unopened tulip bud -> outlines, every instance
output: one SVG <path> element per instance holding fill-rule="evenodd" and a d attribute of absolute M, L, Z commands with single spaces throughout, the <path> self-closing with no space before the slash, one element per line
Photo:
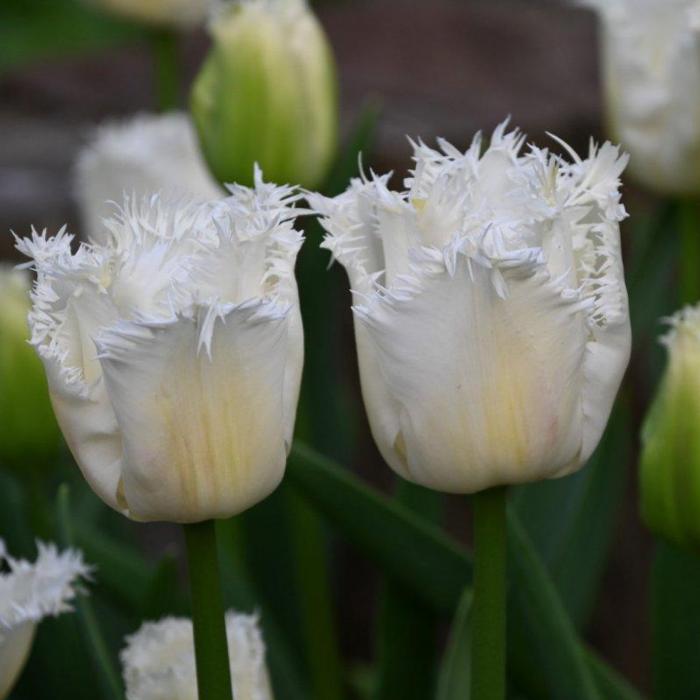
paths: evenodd
<path fill-rule="evenodd" d="M 671 330 L 662 340 L 668 351 L 668 364 L 659 389 L 646 420 L 642 435 L 643 444 L 640 475 L 641 507 L 643 519 L 651 530 L 679 544 L 699 548 L 700 540 L 700 305 L 677 313 L 671 320 Z"/>
<path fill-rule="evenodd" d="M 41 363 L 29 343 L 29 332 L 27 317 L 30 310 L 29 298 L 31 282 L 30 273 L 0 264 L 0 463 L 27 470 L 46 464 L 56 454 L 60 441 L 60 433 L 52 411 L 45 375 Z"/>
<path fill-rule="evenodd" d="M 533 146 L 523 153 L 525 137 L 500 125 L 483 154 L 478 136 L 464 154 L 443 140 L 438 150 L 414 143 L 415 168 L 402 191 L 390 191 L 387 176 L 354 181 L 346 192 L 332 199 L 312 195 L 311 204 L 322 216 L 328 235 L 323 244 L 346 267 L 354 294 L 355 328 L 363 395 L 375 441 L 388 464 L 406 479 L 444 492 L 469 493 L 495 486 L 562 476 L 580 469 L 599 442 L 629 358 L 631 333 L 619 238 L 619 221 L 625 216 L 618 185 L 627 158 L 608 142 L 582 158 L 573 153 L 571 162 Z"/>
<path fill-rule="evenodd" d="M 663 0 L 648 2 L 633 0 L 580 0 L 584 4 L 597 8 L 602 21 L 602 65 L 608 126 L 612 135 L 630 154 L 629 174 L 646 187 L 662 194 L 679 195 L 696 195 L 700 193 L 700 48 L 700 13 L 695 0 Z"/>
<path fill-rule="evenodd" d="M 54 545 L 38 544 L 38 559 L 33 563 L 8 557 L 2 540 L 0 540 L 0 565 L 7 566 L 7 571 L 0 573 L 0 700 L 4 700 L 12 689 L 29 655 L 37 625 L 43 618 L 58 615 L 72 610 L 71 604 L 80 589 L 80 578 L 89 577 L 90 569 L 84 562 L 80 552 L 71 550 L 59 553 Z"/>
<path fill-rule="evenodd" d="M 307 187 L 318 186 L 327 172 L 335 151 L 337 123 L 337 104 L 335 66 L 331 51 L 322 28 L 304 0 L 241 0 L 224 6 L 211 24 L 213 45 L 192 89 L 191 107 L 205 157 L 214 176 L 221 182 L 250 183 L 255 162 L 274 181 L 298 184 Z"/>
<path fill-rule="evenodd" d="M 121 653 L 123 673 L 128 700 L 198 700 L 192 621 L 188 619 L 169 617 L 159 621 L 145 623 L 137 632 L 126 638 L 126 646 Z M 230 611 L 226 614 L 226 629 L 232 685 L 236 700 L 273 700 L 265 659 L 265 647 L 256 616 L 240 614 Z"/>
<path fill-rule="evenodd" d="M 209 12 L 212 0 L 84 0 L 85 2 L 113 15 L 126 19 L 150 25 L 181 28 L 193 27 L 204 22 Z"/>

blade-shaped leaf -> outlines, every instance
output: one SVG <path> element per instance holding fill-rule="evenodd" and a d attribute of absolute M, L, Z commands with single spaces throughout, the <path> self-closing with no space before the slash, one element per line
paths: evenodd
<path fill-rule="evenodd" d="M 472 596 L 471 590 L 467 589 L 463 594 L 456 611 L 452 624 L 448 642 L 440 672 L 436 700 L 469 700 L 471 693 L 470 653 L 472 636 L 471 631 L 471 618 Z"/>

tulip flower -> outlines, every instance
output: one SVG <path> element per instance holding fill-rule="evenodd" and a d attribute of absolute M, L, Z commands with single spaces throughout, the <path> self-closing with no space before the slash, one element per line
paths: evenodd
<path fill-rule="evenodd" d="M 59 553 L 53 544 L 38 544 L 38 558 L 33 564 L 24 560 L 16 560 L 6 555 L 4 544 L 0 539 L 0 564 L 5 564 L 8 571 L 0 573 L 0 700 L 8 696 L 29 656 L 37 624 L 45 617 L 58 615 L 72 610 L 71 603 L 80 591 L 80 579 L 89 578 L 90 568 L 83 561 L 82 554 L 74 549 Z"/>
<path fill-rule="evenodd" d="M 205 157 L 214 176 L 221 182 L 248 184 L 254 163 L 259 163 L 268 176 L 278 182 L 295 182 L 307 187 L 316 187 L 326 174 L 335 153 L 337 124 L 337 104 L 335 67 L 330 48 L 320 24 L 304 0 L 245 0 L 230 3 L 222 8 L 211 24 L 212 48 L 192 88 L 191 109 Z"/>
<path fill-rule="evenodd" d="M 24 271 L 16 270 L 8 265 L 0 265 L 0 373 L 0 462 L 25 471 L 45 466 L 56 453 L 60 442 L 60 434 L 51 407 L 43 368 L 34 351 L 28 344 L 29 332 L 26 319 L 30 308 L 29 293 L 31 283 L 30 276 Z"/>
<path fill-rule="evenodd" d="M 402 193 L 388 190 L 386 176 L 354 181 L 346 192 L 333 199 L 310 196 L 328 234 L 323 244 L 346 267 L 353 290 L 355 325 L 363 394 L 374 438 L 387 463 L 404 478 L 443 492 L 469 493 L 495 486 L 562 476 L 581 468 L 598 444 L 630 354 L 630 327 L 619 240 L 619 221 L 626 215 L 619 196 L 619 178 L 627 159 L 609 142 L 582 159 L 571 152 L 572 162 L 533 146 L 522 155 L 523 137 L 517 132 L 506 133 L 501 125 L 482 156 L 479 136 L 464 154 L 442 140 L 439 152 L 422 144 L 414 146 L 415 168 Z"/>
<path fill-rule="evenodd" d="M 223 198 L 225 192 L 211 177 L 201 155 L 193 126 L 188 115 L 176 112 L 163 115 L 142 114 L 120 122 L 112 122 L 100 126 L 79 154 L 76 163 L 74 189 L 79 206 L 84 231 L 87 237 L 96 242 L 101 242 L 98 236 L 107 235 L 103 221 L 111 216 L 113 206 L 110 201 L 125 194 L 141 196 L 157 192 L 187 196 L 204 200 Z"/>
<path fill-rule="evenodd" d="M 698 516 L 700 501 L 700 438 L 697 427 L 697 417 L 700 411 L 700 306 L 684 308 L 670 319 L 671 329 L 661 340 L 668 350 L 668 364 L 661 385 L 643 427 L 640 484 L 642 517 L 651 530 L 678 544 L 696 549 L 700 544 L 700 522 Z"/>
<path fill-rule="evenodd" d="M 88 4 L 94 6 L 107 13 L 130 20 L 150 25 L 180 28 L 190 28 L 204 22 L 212 5 L 212 0 L 83 0 Z"/>
<path fill-rule="evenodd" d="M 612 135 L 630 154 L 630 174 L 647 187 L 662 194 L 685 195 L 700 195 L 700 63 L 697 56 L 700 51 L 700 13 L 695 0 L 667 0 L 663 2 L 639 2 L 635 0 L 580 0 L 598 11 L 602 21 L 602 65 L 608 125 Z"/>
<path fill-rule="evenodd" d="M 16 247 L 31 258 L 37 277 L 29 319 L 33 344 L 44 363 L 55 412 L 69 446 L 90 486 L 109 506 L 136 520 L 190 523 L 237 514 L 267 496 L 281 480 L 292 436 L 302 364 L 303 340 L 293 265 L 303 237 L 294 228 L 293 189 L 264 184 L 258 171 L 254 189 L 232 185 L 229 197 L 216 202 L 173 201 L 155 196 L 138 199 L 127 198 L 97 238 L 105 243 L 83 244 L 72 250 L 73 237 L 63 229 L 54 238 L 35 232 Z"/>
<path fill-rule="evenodd" d="M 629 357 L 631 334 L 619 239 L 619 223 L 626 213 L 620 202 L 619 179 L 627 159 L 609 142 L 582 159 L 561 142 L 571 161 L 533 146 L 523 153 L 524 137 L 516 131 L 506 133 L 504 123 L 495 131 L 483 156 L 479 136 L 464 154 L 442 139 L 438 150 L 414 143 L 415 167 L 400 193 L 388 189 L 388 176 L 354 180 L 346 192 L 332 199 L 310 194 L 310 200 L 328 233 L 324 245 L 347 270 L 353 292 L 356 339 L 363 395 L 374 439 L 387 463 L 404 478 L 430 488 L 451 493 L 481 492 L 474 500 L 474 540 L 475 555 L 471 697 L 499 699 L 505 697 L 505 600 L 506 534 L 504 485 L 564 476 L 582 467 L 600 440 Z"/>
<path fill-rule="evenodd" d="M 145 623 L 138 631 L 126 639 L 126 646 L 121 653 L 124 678 L 128 700 L 198 700 L 192 623 L 190 619 L 168 617 L 156 622 Z M 226 630 L 228 642 L 231 677 L 236 700 L 272 700 L 272 693 L 265 661 L 265 647 L 256 616 L 240 614 L 230 611 L 226 615 Z"/>

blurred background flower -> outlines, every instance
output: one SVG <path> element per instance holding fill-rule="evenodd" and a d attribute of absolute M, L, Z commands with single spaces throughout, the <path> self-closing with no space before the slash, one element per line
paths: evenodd
<path fill-rule="evenodd" d="M 37 624 L 44 618 L 72 611 L 72 603 L 76 596 L 82 593 L 81 580 L 89 578 L 91 569 L 84 562 L 81 553 L 74 550 L 58 551 L 54 545 L 38 543 L 38 556 L 34 563 L 10 557 L 5 550 L 4 542 L 0 539 L 0 562 L 7 565 L 9 571 L 0 574 L 0 698 L 7 698 L 29 655 Z"/>
<path fill-rule="evenodd" d="M 198 700 L 192 624 L 190 619 L 169 617 L 155 622 L 144 623 L 137 631 L 126 638 L 126 645 L 121 653 L 127 700 Z M 236 700 L 273 700 L 265 658 L 265 646 L 257 617 L 229 611 L 226 615 L 226 625 L 233 690 Z"/>

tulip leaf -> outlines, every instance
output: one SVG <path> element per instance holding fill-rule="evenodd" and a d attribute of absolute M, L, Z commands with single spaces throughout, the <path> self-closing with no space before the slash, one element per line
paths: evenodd
<path fill-rule="evenodd" d="M 586 467 L 569 477 L 522 486 L 514 490 L 513 503 L 515 511 L 551 575 L 566 608 L 578 628 L 587 620 L 597 593 L 611 547 L 620 504 L 625 492 L 630 435 L 630 427 L 628 415 L 621 408 L 616 411 L 600 446 Z"/>
<path fill-rule="evenodd" d="M 443 615 L 451 615 L 471 581 L 472 567 L 469 555 L 451 538 L 404 506 L 382 495 L 327 458 L 301 443 L 295 443 L 288 465 L 288 476 L 325 518 L 337 528 L 338 532 L 378 565 L 384 573 L 390 575 Z M 605 690 L 605 700 L 630 700 L 637 697 L 632 689 L 582 644 L 547 572 L 512 508 L 508 524 L 514 523 L 510 556 L 513 563 L 509 615 L 513 621 L 527 613 L 525 633 L 539 651 L 545 648 L 551 652 L 537 669 L 548 687 L 560 693 L 564 685 L 567 690 L 575 678 L 581 685 L 571 696 L 539 694 L 564 700 L 599 698 L 597 683 Z M 532 686 L 532 676 L 521 673 L 522 668 L 533 666 L 531 646 L 512 645 L 509 638 L 509 663 L 513 671 L 512 680 L 522 692 L 537 698 L 537 688 Z"/>
<path fill-rule="evenodd" d="M 77 597 L 75 604 L 77 616 L 85 639 L 85 647 L 96 671 L 99 683 L 105 696 L 114 700 L 123 700 L 123 691 L 121 681 L 109 649 L 103 635 L 91 601 L 85 594 Z M 73 529 L 70 512 L 70 497 L 68 484 L 62 484 L 59 489 L 57 499 L 57 518 L 63 546 L 69 547 L 74 545 Z"/>
<path fill-rule="evenodd" d="M 388 576 L 384 579 L 381 592 L 377 628 L 378 666 L 377 681 L 374 696 L 375 700 L 391 700 L 395 698 L 423 700 L 431 695 L 435 673 L 437 628 L 437 615 L 433 609 L 402 584 Z M 436 524 L 441 520 L 442 502 L 440 494 L 399 479 L 394 500 L 418 514 L 428 522 Z"/>
<path fill-rule="evenodd" d="M 528 662 L 534 666 L 548 687 L 547 698 L 566 700 L 603 700 L 588 664 L 584 648 L 548 574 L 525 530 L 511 507 L 508 512 L 509 560 L 511 567 L 511 595 L 519 615 L 527 624 L 527 638 L 530 649 Z"/>
<path fill-rule="evenodd" d="M 660 540 L 656 545 L 655 559 L 652 572 L 652 616 L 653 650 L 652 664 L 654 697 L 666 700 L 687 700 L 700 697 L 700 600 L 698 596 L 700 589 L 700 559 L 695 552 L 688 552 L 675 545 Z"/>
<path fill-rule="evenodd" d="M 438 681 L 438 687 L 436 700 L 469 700 L 471 693 L 471 673 L 470 669 L 471 651 L 471 617 L 472 595 L 471 590 L 467 589 L 463 594 L 455 613 Z"/>
<path fill-rule="evenodd" d="M 471 581 L 471 561 L 466 553 L 437 527 L 426 522 L 406 507 L 385 497 L 311 448 L 296 442 L 287 465 L 289 478 L 324 517 L 334 525 L 342 536 L 380 566 L 383 572 L 412 590 L 422 600 L 444 614 L 451 614 L 466 585 Z"/>

